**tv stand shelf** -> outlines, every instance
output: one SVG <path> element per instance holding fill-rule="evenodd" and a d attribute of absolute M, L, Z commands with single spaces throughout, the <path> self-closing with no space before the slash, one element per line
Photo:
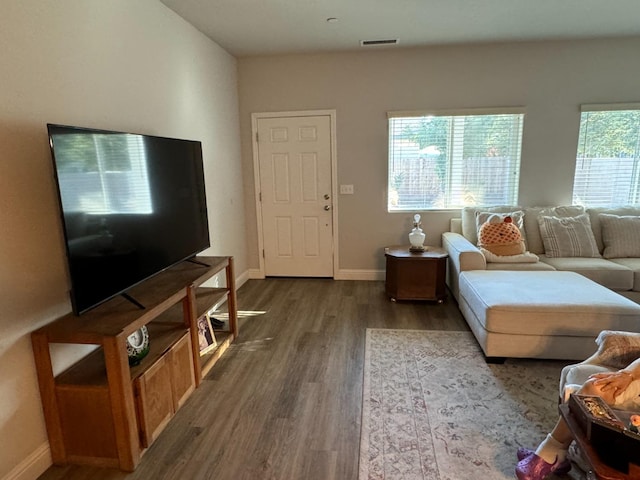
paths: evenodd
<path fill-rule="evenodd" d="M 145 450 L 154 440 L 238 334 L 233 257 L 197 257 L 198 263 L 184 262 L 168 269 L 130 289 L 127 293 L 146 308 L 142 309 L 122 297 L 114 298 L 79 317 L 69 313 L 32 333 L 34 356 L 53 461 L 57 464 L 78 463 L 118 468 L 133 472 Z M 228 308 L 228 327 L 226 331 L 215 330 L 217 348 L 201 356 L 199 351 L 197 320 L 226 299 Z M 59 374 L 54 374 L 49 345 L 52 343 L 98 345 L 95 350 Z M 129 366 L 126 345 L 127 336 L 144 326 L 149 330 L 150 350 L 137 366 Z M 221 288 L 203 287 L 204 283 L 222 271 L 226 273 L 226 286 Z"/>

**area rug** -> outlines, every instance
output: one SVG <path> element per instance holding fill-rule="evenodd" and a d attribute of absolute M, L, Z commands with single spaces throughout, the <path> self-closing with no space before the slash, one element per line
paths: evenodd
<path fill-rule="evenodd" d="M 470 332 L 367 329 L 366 342 L 359 475 L 360 480 L 420 480 L 513 479 L 517 446 L 535 447 L 554 425 L 557 418 L 557 388 L 561 369 L 567 362 L 506 359 L 505 364 L 486 364 L 480 348 Z M 584 475 L 574 467 L 570 477 L 579 479 Z"/>

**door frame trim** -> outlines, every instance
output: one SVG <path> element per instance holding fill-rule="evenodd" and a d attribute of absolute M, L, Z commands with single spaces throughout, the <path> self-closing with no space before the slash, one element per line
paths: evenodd
<path fill-rule="evenodd" d="M 338 270 L 338 207 L 337 196 L 338 192 L 337 183 L 337 158 L 336 135 L 336 110 L 326 110 L 292 111 L 251 113 L 252 148 L 254 181 L 254 193 L 256 213 L 258 245 L 259 269 L 260 278 L 265 278 L 264 245 L 264 235 L 262 217 L 262 205 L 260 199 L 260 174 L 258 144 L 257 140 L 258 120 L 267 118 L 290 117 L 328 116 L 330 121 L 331 180 L 332 210 L 332 264 L 333 278 L 337 278 Z"/>

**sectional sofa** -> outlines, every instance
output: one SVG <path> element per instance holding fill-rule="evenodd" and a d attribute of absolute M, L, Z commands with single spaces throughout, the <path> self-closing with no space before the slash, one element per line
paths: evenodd
<path fill-rule="evenodd" d="M 601 330 L 640 331 L 640 207 L 602 208 L 585 209 L 579 206 L 536 207 L 499 206 L 463 208 L 460 219 L 452 219 L 450 232 L 443 233 L 442 243 L 449 255 L 447 277 L 447 283 L 461 310 L 488 358 L 521 357 L 570 359 L 584 359 L 596 349 L 594 341 Z M 528 254 L 515 257 L 496 257 L 476 246 L 479 224 L 491 215 L 510 216 L 521 229 Z"/>
<path fill-rule="evenodd" d="M 449 255 L 448 284 L 454 296 L 458 300 L 458 278 L 461 272 L 467 270 L 498 270 L 571 271 L 579 273 L 592 280 L 633 300 L 640 304 L 640 207 L 624 207 L 613 209 L 598 208 L 586 209 L 580 206 L 538 207 L 500 206 L 496 207 L 465 207 L 460 218 L 453 219 L 451 223 L 451 231 L 443 233 L 442 242 Z M 507 213 L 521 212 L 526 249 L 539 257 L 539 262 L 488 262 L 477 246 L 477 229 L 476 212 Z M 551 257 L 545 255 L 545 246 L 541 235 L 539 217 L 574 218 L 584 214 L 588 216 L 591 230 L 598 252 L 598 256 L 579 256 Z"/>

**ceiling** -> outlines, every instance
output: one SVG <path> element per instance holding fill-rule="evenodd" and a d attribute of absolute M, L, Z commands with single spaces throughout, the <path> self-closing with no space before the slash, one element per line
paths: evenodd
<path fill-rule="evenodd" d="M 484 42 L 598 38 L 632 36 L 640 36 L 640 0 L 160 0 L 235 57 L 290 53 L 329 52 L 363 49 L 395 48 L 434 45 Z M 382 40 L 399 39 L 396 46 L 360 47 L 362 40 Z"/>

